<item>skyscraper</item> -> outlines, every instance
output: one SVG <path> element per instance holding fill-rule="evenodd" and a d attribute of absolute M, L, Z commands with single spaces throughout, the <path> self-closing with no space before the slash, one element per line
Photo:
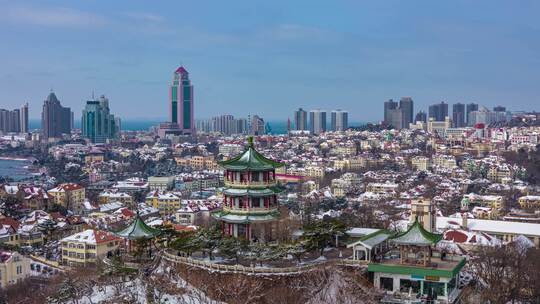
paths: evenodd
<path fill-rule="evenodd" d="M 26 103 L 21 107 L 20 114 L 20 132 L 23 133 L 28 133 L 29 129 L 28 131 L 28 103 Z"/>
<path fill-rule="evenodd" d="M 181 65 L 173 74 L 173 81 L 170 87 L 170 103 L 169 107 L 170 115 L 170 123 L 178 125 L 178 130 L 183 134 L 195 134 L 194 119 L 194 105 L 193 100 L 194 90 L 190 80 L 188 71 Z"/>
<path fill-rule="evenodd" d="M 9 110 L 4 109 L 0 109 L 0 133 L 28 133 L 28 105 L 27 103 L 19 109 Z"/>
<path fill-rule="evenodd" d="M 308 114 L 310 114 L 309 129 L 312 134 L 316 134 L 317 135 L 326 132 L 326 113 L 325 111 L 317 110 L 313 110 Z"/>
<path fill-rule="evenodd" d="M 71 116 L 72 116 L 70 108 L 66 107 L 62 107 L 54 92 L 51 92 L 48 96 L 43 105 L 42 116 L 42 130 L 44 139 L 48 140 L 50 138 L 60 138 L 62 134 L 70 134 L 71 130 Z"/>
<path fill-rule="evenodd" d="M 307 130 L 307 112 L 301 108 L 298 109 L 298 110 L 294 112 L 295 122 L 295 130 L 300 130 L 302 131 Z"/>
<path fill-rule="evenodd" d="M 109 101 L 103 94 L 98 100 L 90 100 L 86 102 L 85 108 L 82 112 L 82 117 L 81 124 L 83 137 L 88 139 L 93 143 L 104 143 L 108 140 L 118 138 L 119 134 L 119 126 L 117 126 L 118 121 L 115 119 L 114 115 L 110 114 Z"/>
<path fill-rule="evenodd" d="M 452 111 L 452 115 L 453 127 L 456 128 L 461 128 L 466 126 L 465 113 L 465 105 L 461 103 L 455 103 L 457 104 L 453 104 Z"/>
<path fill-rule="evenodd" d="M 478 104 L 472 103 L 470 103 L 466 105 L 466 122 L 468 126 L 472 126 L 471 120 L 470 113 L 474 111 L 478 111 Z"/>
<path fill-rule="evenodd" d="M 251 119 L 251 134 L 254 135 L 262 135 L 266 133 L 265 130 L 265 124 L 264 119 L 258 116 L 259 115 L 254 115 Z"/>
<path fill-rule="evenodd" d="M 384 123 L 389 124 L 390 124 L 390 111 L 395 109 L 398 107 L 398 103 L 393 101 L 392 99 L 387 100 L 389 101 L 384 102 Z"/>
<path fill-rule="evenodd" d="M 506 107 L 502 106 L 495 106 L 493 109 L 493 111 L 498 112 L 506 112 Z"/>
<path fill-rule="evenodd" d="M 349 112 L 338 109 L 339 110 L 332 111 L 331 114 L 331 130 L 334 131 L 345 131 L 348 127 L 348 113 Z"/>
<path fill-rule="evenodd" d="M 448 104 L 444 102 L 440 102 L 442 103 L 434 104 L 429 106 L 429 118 L 433 118 L 436 121 L 445 121 L 445 119 L 448 115 Z"/>
<path fill-rule="evenodd" d="M 399 107 L 402 111 L 402 128 L 408 128 L 409 124 L 413 122 L 414 103 L 411 97 L 402 97 L 399 103 Z"/>
<path fill-rule="evenodd" d="M 394 109 L 392 109 L 388 111 L 389 115 L 389 121 L 386 123 L 391 126 L 395 129 L 398 130 L 403 128 L 403 121 L 404 121 L 403 117 L 403 113 L 402 109 L 398 108 Z"/>

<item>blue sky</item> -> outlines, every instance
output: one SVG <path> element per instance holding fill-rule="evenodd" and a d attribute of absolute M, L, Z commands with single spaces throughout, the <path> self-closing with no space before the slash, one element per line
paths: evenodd
<path fill-rule="evenodd" d="M 43 100 L 52 87 L 63 104 L 72 107 L 77 117 L 93 90 L 110 98 L 112 111 L 125 119 L 167 117 L 167 86 L 176 67 L 182 63 L 189 70 L 195 87 L 195 118 L 204 118 L 226 113 L 241 116 L 256 112 L 268 119 L 287 119 L 297 107 L 348 110 L 352 121 L 376 121 L 382 118 L 382 103 L 389 98 L 413 96 L 416 111 L 442 99 L 450 103 L 474 101 L 490 107 L 501 103 L 512 110 L 540 110 L 540 36 L 539 1 L 297 1 L 139 1 L 135 0 L 113 1 L 0 1 L 0 108 L 15 108 L 27 100 L 30 104 L 30 117 L 39 117 Z"/>

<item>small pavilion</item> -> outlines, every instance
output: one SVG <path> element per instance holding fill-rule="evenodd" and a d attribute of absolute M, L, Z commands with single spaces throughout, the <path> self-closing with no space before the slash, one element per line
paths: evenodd
<path fill-rule="evenodd" d="M 418 220 L 415 220 L 413 224 L 409 228 L 409 229 L 391 238 L 391 242 L 399 247 L 400 255 L 400 264 L 416 264 L 426 267 L 431 265 L 432 252 L 431 247 L 439 242 L 443 238 L 442 234 L 437 234 L 427 231 Z"/>
<path fill-rule="evenodd" d="M 141 218 L 138 212 L 133 222 L 128 226 L 122 230 L 115 233 L 115 235 L 127 240 L 128 244 L 128 252 L 132 252 L 132 241 L 150 241 L 155 238 L 161 234 L 161 230 L 148 226 Z M 148 250 L 149 256 L 151 256 L 151 247 L 152 243 L 150 242 Z"/>

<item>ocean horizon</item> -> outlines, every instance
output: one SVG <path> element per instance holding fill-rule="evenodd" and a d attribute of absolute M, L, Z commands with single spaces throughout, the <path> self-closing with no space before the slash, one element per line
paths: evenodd
<path fill-rule="evenodd" d="M 165 121 L 165 119 L 161 120 L 157 119 L 127 119 L 122 121 L 121 126 L 122 130 L 127 131 L 148 131 L 151 127 L 156 126 Z M 273 120 L 269 120 L 267 123 L 269 127 L 270 131 L 269 133 L 278 135 L 287 133 L 287 121 Z M 32 130 L 41 129 L 41 119 L 29 119 L 29 129 Z M 364 122 L 351 122 L 348 126 L 353 127 L 361 126 L 365 124 Z M 81 121 L 79 120 L 74 121 L 75 128 L 79 129 L 81 126 Z"/>

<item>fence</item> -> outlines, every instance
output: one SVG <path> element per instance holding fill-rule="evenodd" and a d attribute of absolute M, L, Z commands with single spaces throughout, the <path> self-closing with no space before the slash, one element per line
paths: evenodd
<path fill-rule="evenodd" d="M 347 259 L 337 260 L 332 260 L 298 266 L 288 267 L 252 267 L 240 265 L 224 265 L 195 259 L 188 257 L 177 256 L 167 251 L 163 251 L 162 256 L 165 260 L 175 263 L 179 263 L 191 266 L 202 268 L 208 270 L 253 274 L 290 274 L 299 273 L 311 270 L 320 266 L 325 265 L 332 264 L 348 266 L 355 265 L 367 265 L 361 261 L 345 260 Z"/>

